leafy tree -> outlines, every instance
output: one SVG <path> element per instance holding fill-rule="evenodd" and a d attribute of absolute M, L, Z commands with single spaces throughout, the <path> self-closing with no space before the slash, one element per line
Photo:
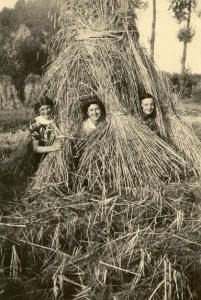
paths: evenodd
<path fill-rule="evenodd" d="M 183 96 L 184 83 L 185 79 L 186 66 L 187 48 L 187 44 L 191 42 L 195 33 L 192 29 L 191 26 L 191 16 L 193 11 L 196 7 L 197 3 L 197 0 L 170 0 L 171 4 L 170 3 L 170 8 L 173 12 L 174 17 L 176 18 L 179 23 L 185 23 L 185 26 L 179 31 L 178 36 L 179 41 L 183 42 L 183 52 L 181 64 L 181 75 L 180 88 L 181 96 Z"/>

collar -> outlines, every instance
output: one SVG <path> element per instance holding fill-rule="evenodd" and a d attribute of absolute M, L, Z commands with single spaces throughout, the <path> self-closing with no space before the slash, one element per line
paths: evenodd
<path fill-rule="evenodd" d="M 41 124 L 48 125 L 54 122 L 53 121 L 52 119 L 46 120 L 48 119 L 46 119 L 42 116 L 39 116 L 35 118 L 36 122 Z"/>

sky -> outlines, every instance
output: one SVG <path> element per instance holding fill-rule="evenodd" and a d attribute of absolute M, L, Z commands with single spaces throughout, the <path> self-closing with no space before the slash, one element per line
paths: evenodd
<path fill-rule="evenodd" d="M 168 9 L 170 1 L 168 0 L 156 0 L 157 14 L 156 29 L 155 52 L 155 61 L 160 70 L 163 70 L 169 72 L 181 72 L 181 60 L 183 49 L 183 43 L 179 42 L 177 38 L 177 34 L 180 27 L 181 27 L 173 17 L 173 14 Z M 201 73 L 201 19 L 194 13 L 191 20 L 193 29 L 195 29 L 195 35 L 192 42 L 188 45 L 187 52 L 187 56 L 186 67 L 189 68 L 192 73 Z M 138 27 L 140 34 L 140 40 L 143 45 L 147 48 L 148 52 L 150 51 L 150 45 L 149 43 L 151 35 L 152 13 L 152 0 L 148 0 L 149 6 L 146 10 L 143 11 L 139 10 L 138 17 Z M 197 8 L 201 10 L 201 0 L 198 0 L 198 4 Z"/>
<path fill-rule="evenodd" d="M 183 48 L 183 44 L 177 40 L 177 33 L 181 25 L 178 24 L 171 13 L 168 9 L 170 0 L 156 0 L 157 8 L 156 38 L 155 45 L 155 61 L 159 69 L 169 72 L 175 72 L 179 73 L 181 69 L 181 60 Z M 195 30 L 196 33 L 194 37 L 192 42 L 188 45 L 187 54 L 187 58 L 186 67 L 193 73 L 201 73 L 201 18 L 198 18 L 195 12 L 192 16 L 192 26 Z M 138 27 L 140 34 L 140 43 L 147 48 L 148 53 L 150 49 L 149 42 L 151 35 L 152 11 L 152 0 L 148 0 L 148 8 L 144 10 L 138 10 L 137 14 L 138 16 Z M 0 10 L 5 7 L 13 8 L 17 0 L 0 0 Z M 201 9 L 201 0 L 198 0 L 198 9 Z"/>

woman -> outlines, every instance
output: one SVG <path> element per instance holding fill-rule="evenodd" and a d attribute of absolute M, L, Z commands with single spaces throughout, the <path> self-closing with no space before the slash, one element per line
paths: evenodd
<path fill-rule="evenodd" d="M 82 132 L 84 135 L 88 135 L 92 132 L 103 123 L 106 117 L 106 112 L 105 108 L 103 104 L 98 98 L 97 96 L 93 96 L 84 104 L 83 109 L 83 117 Z"/>
<path fill-rule="evenodd" d="M 83 106 L 82 110 L 83 114 L 83 122 L 81 126 L 81 133 L 82 137 L 80 141 L 76 144 L 73 145 L 74 161 L 75 170 L 78 169 L 78 165 L 80 164 L 82 159 L 81 158 L 86 148 L 86 144 L 89 140 L 89 135 L 102 125 L 105 120 L 106 116 L 106 111 L 104 106 L 97 96 L 93 96 L 87 100 Z M 82 185 L 86 187 L 87 185 L 88 187 L 88 180 L 84 178 Z"/>
<path fill-rule="evenodd" d="M 32 140 L 33 150 L 36 153 L 44 154 L 45 153 L 53 152 L 61 150 L 62 146 L 62 144 L 60 140 L 55 140 L 56 137 L 59 130 L 57 128 L 52 118 L 53 107 L 53 103 L 52 99 L 51 99 L 45 95 L 40 97 L 39 101 L 35 106 L 35 112 L 38 116 L 33 119 L 30 123 L 30 132 Z"/>
<path fill-rule="evenodd" d="M 42 95 L 39 100 L 35 105 L 35 112 L 37 116 L 31 120 L 29 128 L 31 140 L 32 141 L 28 143 L 28 147 L 27 151 L 32 155 L 32 159 L 30 161 L 32 165 L 32 174 L 37 170 L 39 164 L 43 159 L 47 153 L 54 152 L 62 150 L 62 140 L 57 137 L 61 134 L 54 121 L 52 118 L 53 110 L 53 100 L 46 96 L 47 95 Z M 30 145 L 31 147 L 33 149 L 30 149 Z"/>
<path fill-rule="evenodd" d="M 143 95 L 144 96 L 140 99 L 141 105 L 141 110 L 142 118 L 145 124 L 153 131 L 157 132 L 157 128 L 155 120 L 156 118 L 156 112 L 154 100 L 153 96 L 147 93 Z"/>

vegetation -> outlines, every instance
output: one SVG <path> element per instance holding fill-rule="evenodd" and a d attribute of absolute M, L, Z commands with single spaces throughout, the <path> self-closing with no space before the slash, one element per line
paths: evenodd
<path fill-rule="evenodd" d="M 0 67 L 0 75 L 10 75 L 12 78 L 20 94 L 22 100 L 24 97 L 23 92 L 25 79 L 29 73 L 34 73 L 40 75 L 44 73 L 44 67 L 47 62 L 48 52 L 48 42 L 50 41 L 51 37 L 55 30 L 54 25 L 49 16 L 55 12 L 57 0 L 31 0 L 27 1 L 23 0 L 18 0 L 15 5 L 14 9 L 4 8 L 0 13 L 0 27 L 1 53 L 0 58 L 1 62 Z M 25 25 L 29 32 L 27 35 L 19 37 L 16 34 L 21 24 Z"/>
<path fill-rule="evenodd" d="M 18 129 L 23 129 L 25 125 L 26 126 L 27 126 L 30 119 L 32 118 L 33 114 L 33 108 L 22 108 L 19 110 L 5 110 L 1 112 L 0 117 L 0 131 L 1 133 L 8 132 L 14 132 Z"/>
<path fill-rule="evenodd" d="M 191 15 L 197 4 L 197 0 L 170 0 L 171 2 L 170 8 L 173 12 L 174 16 L 177 20 L 179 23 L 184 22 L 185 22 L 185 27 L 181 28 L 178 34 L 178 40 L 184 43 L 182 59 L 181 76 L 180 86 L 181 96 L 183 96 L 184 82 L 184 78 L 186 71 L 186 66 L 185 68 L 187 53 L 187 44 L 191 42 L 193 38 L 194 34 L 194 32 L 191 27 Z"/>

